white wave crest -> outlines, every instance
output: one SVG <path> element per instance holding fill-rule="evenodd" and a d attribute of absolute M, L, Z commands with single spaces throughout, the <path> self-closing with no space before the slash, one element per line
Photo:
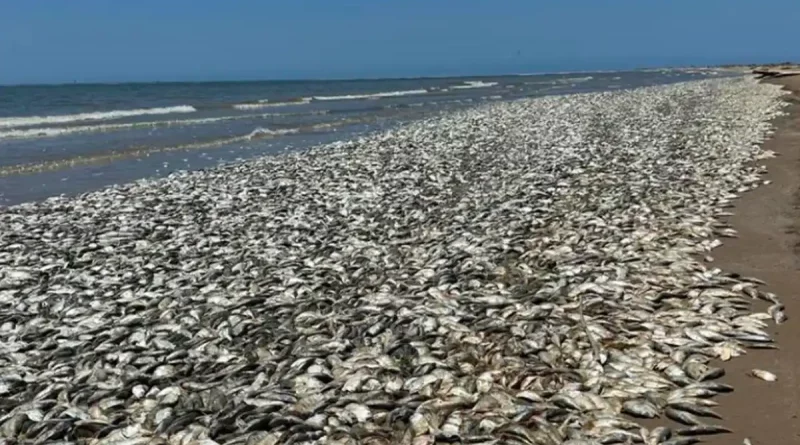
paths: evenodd
<path fill-rule="evenodd" d="M 295 128 L 274 130 L 258 127 L 250 133 L 243 138 L 246 140 L 250 140 L 264 137 L 275 136 L 297 133 L 300 130 Z"/>
<path fill-rule="evenodd" d="M 83 113 L 68 115 L 36 116 L 29 116 L 0 118 L 0 128 L 10 128 L 31 126 L 45 124 L 60 124 L 84 121 L 110 120 L 133 116 L 166 114 L 179 113 L 189 113 L 198 111 L 194 107 L 186 105 L 181 106 L 125 110 L 117 110 L 102 112 Z"/>
<path fill-rule="evenodd" d="M 465 81 L 463 85 L 458 85 L 449 87 L 452 89 L 464 89 L 483 88 L 492 87 L 498 85 L 498 82 L 470 81 Z"/>
<path fill-rule="evenodd" d="M 78 133 L 105 132 L 141 128 L 156 128 L 189 125 L 200 125 L 232 120 L 246 119 L 251 118 L 265 118 L 277 115 L 273 113 L 264 113 L 262 114 L 250 114 L 234 116 L 226 116 L 210 118 L 139 122 L 119 124 L 87 125 L 64 127 L 49 127 L 31 128 L 13 129 L 6 131 L 0 131 L 0 140 L 5 139 L 17 139 L 60 136 Z"/>
<path fill-rule="evenodd" d="M 267 100 L 260 100 L 255 103 L 246 103 L 236 104 L 232 105 L 232 108 L 240 110 L 250 110 L 267 108 L 272 107 L 278 107 L 296 105 L 300 105 L 307 104 L 311 102 L 311 97 L 294 101 L 274 102 L 270 102 Z"/>
<path fill-rule="evenodd" d="M 572 84 L 585 82 L 594 79 L 593 76 L 585 76 L 581 77 L 575 77 L 563 78 L 555 80 L 555 82 L 562 84 Z"/>
<path fill-rule="evenodd" d="M 393 91 L 368 94 L 343 95 L 337 96 L 314 96 L 313 99 L 319 101 L 349 100 L 374 99 L 412 95 L 426 94 L 428 91 L 424 89 L 418 89 L 414 90 Z"/>

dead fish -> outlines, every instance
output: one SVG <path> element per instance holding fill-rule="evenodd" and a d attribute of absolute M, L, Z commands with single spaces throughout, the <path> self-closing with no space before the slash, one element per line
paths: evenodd
<path fill-rule="evenodd" d="M 669 418 L 677 422 L 687 425 L 692 426 L 697 425 L 701 425 L 702 423 L 698 418 L 688 412 L 679 410 L 672 407 L 667 407 L 665 411 L 665 415 Z"/>
<path fill-rule="evenodd" d="M 648 436 L 646 441 L 647 445 L 657 445 L 662 443 L 669 439 L 672 435 L 672 431 L 669 427 L 661 426 L 655 428 L 649 432 Z"/>
<path fill-rule="evenodd" d="M 777 380 L 777 376 L 771 372 L 759 369 L 753 369 L 748 373 L 753 377 L 755 377 L 768 382 L 773 382 Z"/>
<path fill-rule="evenodd" d="M 710 417 L 714 418 L 721 419 L 722 417 L 714 411 L 709 408 L 701 406 L 688 402 L 678 402 L 676 403 L 671 403 L 670 406 L 678 410 L 688 412 L 697 415 L 705 417 Z"/>
<path fill-rule="evenodd" d="M 688 436 L 686 437 L 677 437 L 663 442 L 658 445 L 692 445 L 700 442 L 701 441 L 698 437 L 692 436 Z"/>
<path fill-rule="evenodd" d="M 676 431 L 678 435 L 685 436 L 708 435 L 718 434 L 723 433 L 729 433 L 732 431 L 720 425 L 711 425 L 704 424 L 700 425 L 693 425 L 685 428 L 681 428 Z"/>
<path fill-rule="evenodd" d="M 750 163 L 770 153 L 759 148 L 781 106 L 779 88 L 746 78 L 730 78 L 604 92 L 504 101 L 454 109 L 340 142 L 51 199 L 0 208 L 0 436 L 23 442 L 73 440 L 91 445 L 266 445 L 314 443 L 379 445 L 451 443 L 530 444 L 694 443 L 695 436 L 675 437 L 669 429 L 644 430 L 642 418 L 674 417 L 689 425 L 683 434 L 711 433 L 697 418 L 715 417 L 713 397 L 733 389 L 714 380 L 725 373 L 711 359 L 731 360 L 752 348 L 777 348 L 767 326 L 787 319 L 778 295 L 759 291 L 759 281 L 697 263 L 736 231 L 720 219 L 739 195 L 759 184 L 761 171 Z M 227 145 L 283 143 L 282 130 L 257 130 Z M 0 175 L 60 168 L 99 159 L 87 159 L 0 168 Z M 753 312 L 754 297 L 772 305 L 768 311 Z M 153 150 L 141 147 L 116 154 L 139 157 Z"/>
<path fill-rule="evenodd" d="M 788 320 L 788 318 L 783 310 L 785 309 L 783 304 L 777 303 L 779 304 L 774 304 L 769 307 L 767 311 L 771 317 L 772 317 L 776 324 L 781 324 Z"/>
<path fill-rule="evenodd" d="M 643 399 L 639 399 L 635 400 L 630 400 L 623 403 L 622 408 L 622 412 L 636 417 L 645 418 L 654 418 L 660 416 L 659 409 L 653 404 Z"/>

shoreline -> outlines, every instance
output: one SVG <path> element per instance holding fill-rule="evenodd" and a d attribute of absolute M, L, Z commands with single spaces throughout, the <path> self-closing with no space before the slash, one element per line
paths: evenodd
<path fill-rule="evenodd" d="M 747 354 L 725 364 L 727 375 L 720 380 L 735 387 L 735 392 L 720 397 L 719 412 L 733 434 L 708 438 L 708 444 L 739 444 L 748 437 L 754 445 L 800 443 L 800 357 L 797 352 L 800 347 L 800 303 L 797 299 L 800 282 L 800 259 L 798 252 L 800 217 L 800 124 L 800 76 L 761 81 L 782 86 L 793 94 L 784 98 L 791 104 L 783 110 L 789 113 L 774 120 L 775 134 L 761 146 L 765 150 L 774 150 L 779 156 L 756 163 L 767 167 L 767 173 L 761 178 L 772 182 L 745 193 L 736 201 L 731 216 L 726 219 L 739 234 L 739 238 L 725 238 L 721 246 L 711 252 L 714 261 L 706 267 L 718 267 L 726 271 L 759 278 L 768 283 L 760 289 L 777 294 L 785 306 L 789 320 L 777 327 L 771 322 L 769 329 L 780 350 L 748 350 Z M 770 383 L 750 377 L 746 374 L 753 368 L 765 369 L 777 375 L 779 380 Z M 759 300 L 754 307 L 767 308 Z"/>
<path fill-rule="evenodd" d="M 464 83 L 462 79 L 423 80 L 416 82 L 313 84 L 277 88 L 268 84 L 252 91 L 232 86 L 220 98 L 210 97 L 208 92 L 196 86 L 187 88 L 185 95 L 163 104 L 161 95 L 178 94 L 163 85 L 142 92 L 144 98 L 132 97 L 123 89 L 88 90 L 97 93 L 96 108 L 55 106 L 62 102 L 69 104 L 78 93 L 58 90 L 52 93 L 55 99 L 36 102 L 34 93 L 22 94 L 22 99 L 31 95 L 32 109 L 23 113 L 12 106 L 0 107 L 0 205 L 5 206 L 44 199 L 64 193 L 69 196 L 153 176 L 160 177 L 177 170 L 195 170 L 288 150 L 297 151 L 337 140 L 349 140 L 376 131 L 380 132 L 411 122 L 492 102 L 504 102 L 544 96 L 624 90 L 683 81 L 725 77 L 727 73 L 676 72 L 588 73 L 583 77 L 572 75 L 555 75 L 544 77 L 511 76 L 500 78 L 484 78 L 482 83 Z M 298 102 L 287 107 L 277 105 L 288 104 L 283 96 L 312 98 L 321 96 L 340 100 Z M 246 103 L 270 108 L 257 113 L 235 107 Z M 425 94 L 395 94 L 425 90 Z M 177 108 L 180 113 L 157 114 Z M 109 103 L 114 96 L 119 102 Z"/>
<path fill-rule="evenodd" d="M 433 438 L 483 440 L 494 435 L 508 442 L 560 443 L 570 439 L 634 440 L 649 423 L 624 417 L 685 416 L 701 407 L 696 398 L 727 392 L 731 387 L 707 381 L 721 372 L 709 357 L 735 355 L 743 346 L 771 344 L 772 339 L 760 330 L 762 314 L 741 311 L 750 282 L 700 267 L 694 255 L 711 250 L 722 229 L 714 223 L 738 192 L 762 181 L 752 161 L 759 158 L 779 107 L 779 89 L 748 79 L 718 79 L 619 92 L 565 96 L 483 106 L 318 150 L 271 158 L 0 210 L 5 244 L 0 244 L 0 316 L 0 342 L 26 375 L 1 388 L 16 407 L 43 404 L 32 397 L 52 384 L 53 369 L 65 370 L 60 386 L 87 394 L 102 388 L 119 401 L 100 409 L 96 425 L 108 434 L 107 419 L 115 419 L 115 436 L 150 438 L 181 434 L 227 443 L 265 439 L 300 441 L 330 435 L 338 444 L 370 433 L 374 443 L 433 443 Z M 17 412 L 8 427 L 15 435 L 35 436 L 40 415 Z M 58 430 L 76 438 L 96 433 L 66 418 Z M 194 406 L 215 416 L 183 417 Z M 675 434 L 709 433 L 679 427 Z M 303 423 L 302 434 L 291 425 Z"/>

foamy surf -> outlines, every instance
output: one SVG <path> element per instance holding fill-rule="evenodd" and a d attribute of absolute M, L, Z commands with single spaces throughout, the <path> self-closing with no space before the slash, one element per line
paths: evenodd
<path fill-rule="evenodd" d="M 0 128 L 10 128 L 23 127 L 46 124 L 61 124 L 85 121 L 112 120 L 127 117 L 147 115 L 155 115 L 179 113 L 189 113 L 198 111 L 194 107 L 187 105 L 152 108 L 143 109 L 117 110 L 102 112 L 84 113 L 68 115 L 36 116 L 27 116 L 0 118 Z"/>
<path fill-rule="evenodd" d="M 594 78 L 593 76 L 583 76 L 581 77 L 574 77 L 558 79 L 554 82 L 561 84 L 573 84 L 585 82 L 595 79 Z"/>
<path fill-rule="evenodd" d="M 279 107 L 295 105 L 300 105 L 307 104 L 311 102 L 312 98 L 308 97 L 309 98 L 302 98 L 298 100 L 291 101 L 287 101 L 271 102 L 268 100 L 260 100 L 254 103 L 245 103 L 235 104 L 231 107 L 238 110 L 251 110 L 267 108 L 272 107 Z"/>
<path fill-rule="evenodd" d="M 244 136 L 242 140 L 250 140 L 262 138 L 267 137 L 298 133 L 299 129 L 294 128 L 288 129 L 283 129 L 275 130 L 258 127 L 248 134 L 249 135 Z"/>
<path fill-rule="evenodd" d="M 342 95 L 336 96 L 313 96 L 313 100 L 320 101 L 353 100 L 374 99 L 405 96 L 412 95 L 419 95 L 428 93 L 428 91 L 424 89 L 412 90 L 394 91 L 364 94 Z"/>
<path fill-rule="evenodd" d="M 273 130 L 259 127 L 247 134 L 233 137 L 162 147 L 144 147 L 136 146 L 118 150 L 114 150 L 82 156 L 52 160 L 37 163 L 0 166 L 0 177 L 19 174 L 25 174 L 69 168 L 81 165 L 107 163 L 123 159 L 145 156 L 156 153 L 218 148 L 237 143 L 245 143 L 253 140 L 270 138 L 288 134 L 296 133 L 300 130 L 295 128 Z"/>
<path fill-rule="evenodd" d="M 54 137 L 79 133 L 87 133 L 117 131 L 141 128 L 155 128 L 179 126 L 211 124 L 226 121 L 245 119 L 254 119 L 271 117 L 277 115 L 274 113 L 263 113 L 261 114 L 250 114 L 234 116 L 226 116 L 210 118 L 139 122 L 119 124 L 87 125 L 64 127 L 48 127 L 13 129 L 5 131 L 0 131 L 0 140 L 7 139 L 23 139 L 49 137 Z"/>
<path fill-rule="evenodd" d="M 483 88 L 492 87 L 498 85 L 498 82 L 471 81 L 465 81 L 463 85 L 457 85 L 449 87 L 452 89 L 466 89 Z"/>

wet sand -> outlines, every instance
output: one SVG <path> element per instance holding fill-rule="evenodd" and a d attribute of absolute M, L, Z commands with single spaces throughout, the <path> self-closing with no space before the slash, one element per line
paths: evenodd
<path fill-rule="evenodd" d="M 732 429 L 733 433 L 710 438 L 704 443 L 719 444 L 740 444 L 747 436 L 754 445 L 769 444 L 800 444 L 800 200 L 800 75 L 767 81 L 782 85 L 794 94 L 785 98 L 792 104 L 784 110 L 790 114 L 776 119 L 777 132 L 763 146 L 778 153 L 778 157 L 759 162 L 768 168 L 768 172 L 763 178 L 772 182 L 746 194 L 736 202 L 735 215 L 728 220 L 739 233 L 739 238 L 722 240 L 725 244 L 711 252 L 715 260 L 710 266 L 762 279 L 769 284 L 762 289 L 776 293 L 785 305 L 790 320 L 772 331 L 780 349 L 776 351 L 762 350 L 751 350 L 744 356 L 732 359 L 725 366 L 727 374 L 722 380 L 736 388 L 733 393 L 719 398 L 718 412 L 724 417 L 724 425 Z M 777 374 L 778 381 L 770 383 L 750 377 L 746 374 L 753 368 L 765 369 Z"/>

